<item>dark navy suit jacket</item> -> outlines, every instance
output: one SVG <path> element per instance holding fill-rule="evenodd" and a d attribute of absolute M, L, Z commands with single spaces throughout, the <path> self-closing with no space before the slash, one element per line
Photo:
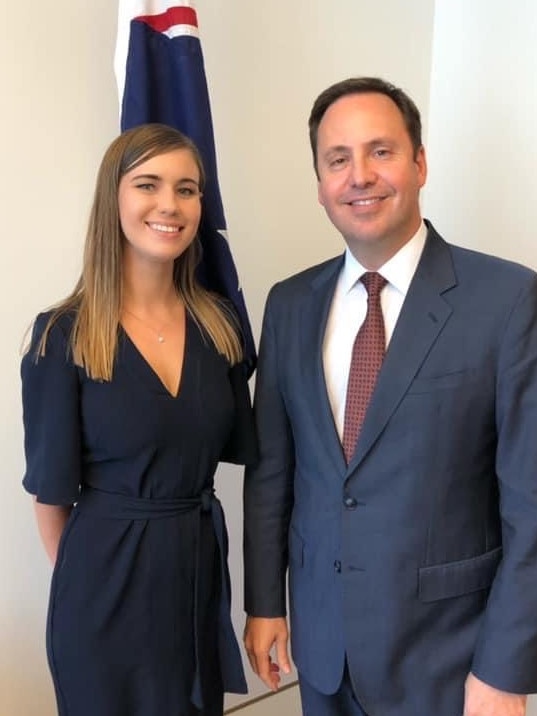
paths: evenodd
<path fill-rule="evenodd" d="M 336 258 L 275 285 L 268 298 L 262 332 L 255 401 L 261 461 L 246 472 L 245 486 L 245 544 L 246 612 L 260 617 L 286 614 L 285 576 L 289 567 L 292 653 L 300 674 L 322 693 L 332 693 L 339 687 L 346 654 L 357 697 L 370 716 L 454 716 L 462 712 L 464 681 L 469 671 L 498 688 L 521 693 L 537 692 L 537 275 L 516 264 L 446 244 L 429 223 L 426 244 L 393 334 L 352 462 L 347 468 L 330 409 L 323 373 L 322 346 L 328 312 L 343 258 Z"/>

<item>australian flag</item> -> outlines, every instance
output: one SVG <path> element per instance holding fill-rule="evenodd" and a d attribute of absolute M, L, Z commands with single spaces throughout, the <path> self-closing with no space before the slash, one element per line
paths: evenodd
<path fill-rule="evenodd" d="M 193 140 L 201 153 L 207 177 L 204 195 L 200 237 L 203 249 L 203 258 L 199 270 L 199 278 L 206 287 L 231 301 L 239 317 L 244 344 L 245 362 L 249 375 L 254 371 L 256 357 L 255 348 L 248 316 L 237 273 L 227 240 L 226 224 L 218 181 L 211 112 L 196 13 L 193 2 L 172 0 L 119 0 L 118 34 L 115 61 L 115 68 L 121 104 L 121 131 L 148 122 L 160 122 L 177 128 Z"/>

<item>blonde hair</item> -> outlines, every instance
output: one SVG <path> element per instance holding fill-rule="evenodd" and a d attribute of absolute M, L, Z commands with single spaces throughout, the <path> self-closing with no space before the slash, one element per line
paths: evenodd
<path fill-rule="evenodd" d="M 118 197 L 119 183 L 123 175 L 141 163 L 155 156 L 178 149 L 186 149 L 190 151 L 199 169 L 201 191 L 205 182 L 205 173 L 198 149 L 190 139 L 177 130 L 165 125 L 153 123 L 127 130 L 114 140 L 105 153 L 99 169 L 86 237 L 82 273 L 72 293 L 54 308 L 38 345 L 37 358 L 45 354 L 47 339 L 51 328 L 60 317 L 67 313 L 74 313 L 75 317 L 70 338 L 70 346 L 75 364 L 84 368 L 91 379 L 111 380 L 117 348 L 122 296 L 122 260 L 124 237 L 119 218 Z M 221 298 L 201 286 L 194 273 L 201 258 L 201 244 L 197 236 L 193 243 L 175 260 L 174 282 L 178 294 L 184 302 L 188 312 L 222 355 L 232 364 L 239 362 L 243 354 L 238 321 L 228 304 Z"/>

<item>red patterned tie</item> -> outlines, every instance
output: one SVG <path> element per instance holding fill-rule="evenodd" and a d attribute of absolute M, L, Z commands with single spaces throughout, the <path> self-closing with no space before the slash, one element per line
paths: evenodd
<path fill-rule="evenodd" d="M 343 440 L 343 449 L 348 464 L 352 458 L 370 399 L 372 395 L 385 352 L 385 336 L 384 323 L 380 301 L 380 294 L 387 281 L 379 274 L 375 272 L 366 272 L 360 279 L 364 284 L 368 294 L 367 313 L 365 319 L 356 336 L 353 348 L 347 390 L 344 421 Z"/>

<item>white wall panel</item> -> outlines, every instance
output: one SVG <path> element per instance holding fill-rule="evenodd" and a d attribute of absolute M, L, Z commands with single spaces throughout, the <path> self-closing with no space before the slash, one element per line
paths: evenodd
<path fill-rule="evenodd" d="M 537 4 L 532 0 L 517 0 L 507 3 L 502 0 L 436 0 L 429 113 L 428 152 L 430 174 L 424 198 L 424 212 L 448 241 L 512 259 L 537 269 L 537 243 L 535 239 L 537 220 L 537 73 Z M 537 699 L 531 698 L 527 716 L 537 716 Z"/>

